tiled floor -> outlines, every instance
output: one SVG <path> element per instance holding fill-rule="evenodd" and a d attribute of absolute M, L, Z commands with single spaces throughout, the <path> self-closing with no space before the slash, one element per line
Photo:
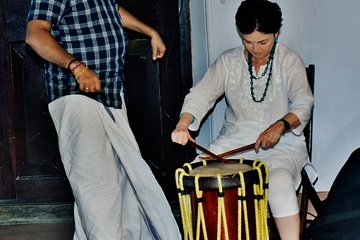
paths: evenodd
<path fill-rule="evenodd" d="M 61 224 L 57 223 L 55 224 L 26 224 L 20 225 L 0 226 L 0 240 L 72 240 L 73 238 L 74 227 L 73 224 L 67 223 Z M 269 240 L 279 240 L 278 235 L 271 235 Z"/>
<path fill-rule="evenodd" d="M 32 224 L 20 225 L 4 226 L 0 226 L 0 240 L 72 240 L 73 236 L 74 228 L 72 224 Z M 279 240 L 278 236 L 271 236 L 270 240 Z"/>
<path fill-rule="evenodd" d="M 66 203 L 62 204 L 0 204 L 0 240 L 72 240 L 74 231 L 73 220 L 73 208 L 72 203 Z"/>
<path fill-rule="evenodd" d="M 67 223 L 62 224 L 34 224 L 18 225 L 4 226 L 0 226 L 0 239 L 3 240 L 73 240 L 73 235 L 74 229 L 73 224 Z"/>
<path fill-rule="evenodd" d="M 0 240 L 72 240 L 73 236 L 74 228 L 73 223 L 69 222 L 68 216 L 72 213 L 67 208 L 67 206 L 61 206 L 60 210 L 62 214 L 62 219 L 67 221 L 63 222 L 65 223 L 53 222 L 52 224 L 44 223 L 40 224 L 41 220 L 37 219 L 38 223 L 34 224 L 18 224 L 21 218 L 17 219 L 17 224 L 0 225 Z M 48 217 L 46 218 L 51 218 L 53 213 L 56 211 L 52 210 L 51 212 L 43 211 L 42 215 Z M 312 207 L 313 206 L 309 205 L 309 209 L 310 215 L 308 215 L 308 219 L 312 219 L 313 215 L 312 211 Z M 327 193 L 319 193 L 320 198 L 323 199 L 327 197 Z M 10 212 L 10 209 L 2 209 L 2 214 Z M 271 240 L 275 240 L 279 239 L 275 236 L 271 236 Z M 42 210 L 41 208 L 37 207 L 37 211 Z M 30 212 L 32 211 L 27 211 L 28 216 Z M 14 211 L 18 211 L 16 208 Z M 2 219 L 0 216 L 0 222 Z"/>

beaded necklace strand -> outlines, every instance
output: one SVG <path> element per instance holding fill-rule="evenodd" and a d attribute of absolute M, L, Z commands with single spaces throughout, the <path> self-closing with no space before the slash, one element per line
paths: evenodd
<path fill-rule="evenodd" d="M 275 41 L 274 44 L 270 53 L 269 59 L 263 72 L 260 77 L 256 78 L 258 77 L 254 76 L 252 68 L 253 68 L 252 61 L 252 56 L 250 52 L 248 50 L 248 69 L 250 76 L 250 87 L 252 99 L 253 101 L 258 103 L 263 102 L 266 96 L 270 81 L 272 74 L 273 60 L 275 51 L 276 43 Z M 265 88 L 263 95 L 260 100 L 258 100 L 255 98 L 254 89 L 254 80 L 258 80 L 265 76 L 268 71 L 270 71 L 269 72 Z"/>

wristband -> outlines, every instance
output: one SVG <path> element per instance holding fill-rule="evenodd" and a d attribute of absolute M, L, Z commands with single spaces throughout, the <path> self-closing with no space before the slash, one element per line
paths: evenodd
<path fill-rule="evenodd" d="M 284 119 L 285 118 L 282 118 L 278 120 L 281 121 L 284 125 L 284 132 L 283 130 L 284 133 L 290 130 L 290 126 L 289 122 Z"/>
<path fill-rule="evenodd" d="M 67 68 L 68 69 L 70 70 L 70 65 L 74 62 L 78 60 L 75 58 L 69 62 Z"/>
<path fill-rule="evenodd" d="M 82 62 L 81 62 L 76 65 L 71 69 L 69 70 L 73 73 L 74 73 L 76 69 L 80 67 L 81 66 L 86 66 L 86 64 Z"/>

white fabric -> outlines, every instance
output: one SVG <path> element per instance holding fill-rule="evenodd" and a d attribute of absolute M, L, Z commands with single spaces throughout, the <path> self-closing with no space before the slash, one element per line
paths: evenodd
<path fill-rule="evenodd" d="M 59 140 L 59 148 L 66 173 L 71 185 L 75 199 L 74 213 L 75 217 L 75 230 L 74 239 L 85 240 L 100 240 L 139 239 L 143 240 L 158 239 L 181 239 L 180 232 L 164 194 L 148 166 L 142 158 L 137 144 L 128 123 L 126 109 L 110 109 L 116 121 L 114 122 L 101 103 L 81 95 L 72 95 L 57 99 L 48 105 L 57 131 Z"/>
<path fill-rule="evenodd" d="M 224 94 L 228 105 L 225 114 L 224 126 L 218 136 L 208 148 L 215 153 L 222 153 L 255 142 L 259 135 L 263 131 L 276 121 L 290 112 L 294 113 L 299 119 L 302 125 L 281 137 L 279 141 L 271 150 L 260 150 L 258 155 L 252 150 L 232 158 L 244 157 L 250 159 L 259 159 L 266 162 L 269 168 L 269 200 L 274 216 L 289 216 L 298 212 L 298 204 L 294 197 L 287 197 L 289 189 L 294 190 L 300 182 L 300 171 L 308 159 L 305 139 L 302 132 L 310 117 L 313 103 L 313 96 L 307 80 L 305 67 L 300 57 L 290 49 L 277 43 L 273 65 L 272 76 L 264 102 L 258 103 L 252 100 L 250 89 L 250 79 L 247 62 L 245 59 L 243 46 L 226 51 L 217 58 L 200 82 L 192 88 L 186 98 L 181 112 L 190 112 L 196 120 L 190 125 L 189 130 L 197 130 L 204 117 L 213 106 L 216 100 Z M 267 74 L 259 80 L 254 80 L 254 92 L 257 100 L 261 99 L 264 91 L 268 75 Z M 276 180 L 278 172 L 282 177 L 284 181 Z M 258 76 L 263 73 L 265 66 L 261 66 Z M 284 169 L 287 173 L 280 173 L 274 169 Z M 287 193 L 281 195 L 278 191 Z"/>

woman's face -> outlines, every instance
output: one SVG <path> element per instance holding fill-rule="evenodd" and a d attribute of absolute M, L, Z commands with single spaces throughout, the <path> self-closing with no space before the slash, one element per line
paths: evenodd
<path fill-rule="evenodd" d="M 274 34 L 273 33 L 267 34 L 260 32 L 255 30 L 253 33 L 249 34 L 242 34 L 242 40 L 245 47 L 247 51 L 249 51 L 253 57 L 254 58 L 258 60 L 266 59 L 269 56 L 274 43 L 275 39 L 278 35 L 278 33 Z"/>

